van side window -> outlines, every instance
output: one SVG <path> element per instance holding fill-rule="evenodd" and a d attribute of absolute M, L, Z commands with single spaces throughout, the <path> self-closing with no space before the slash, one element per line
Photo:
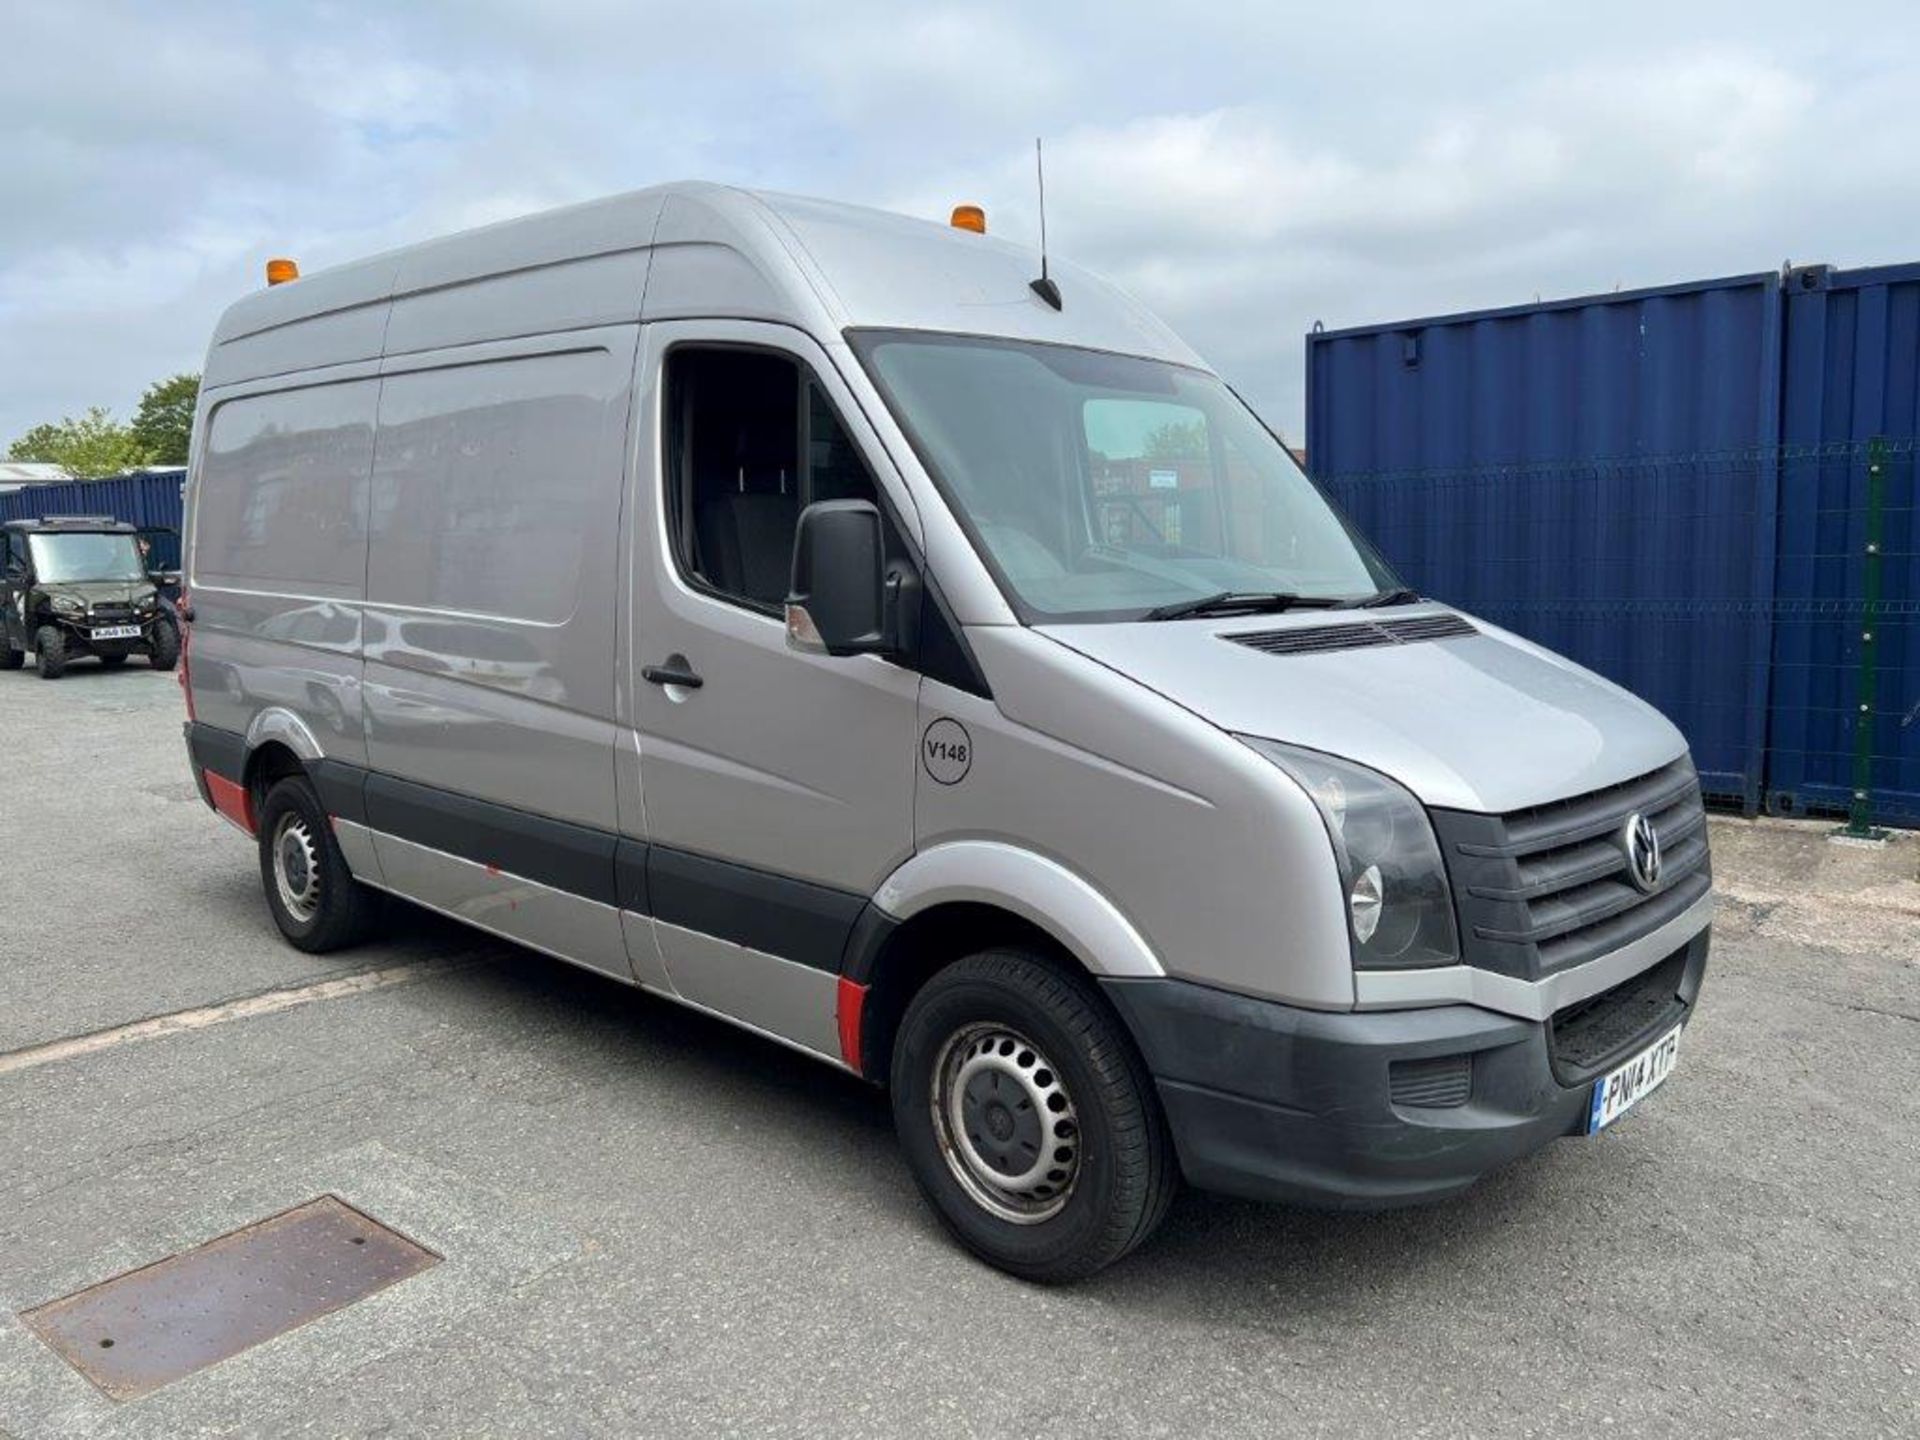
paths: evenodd
<path fill-rule="evenodd" d="M 725 597 L 765 611 L 779 608 L 789 591 L 793 539 L 800 510 L 817 499 L 863 499 L 878 503 L 878 490 L 862 457 L 808 368 L 787 356 L 752 349 L 683 347 L 671 351 L 666 363 L 666 475 L 669 513 L 677 563 L 688 577 Z"/>
<path fill-rule="evenodd" d="M 371 545 L 366 567 L 369 601 L 558 625 L 595 601 L 591 587 L 598 567 L 613 565 L 620 503 L 618 472 L 607 461 L 607 445 L 619 422 L 620 365 L 607 350 L 592 348 L 389 374 L 380 389 L 378 450 L 372 476 Z"/>
<path fill-rule="evenodd" d="M 249 396 L 222 402 L 212 413 L 204 446 L 197 509 L 196 565 L 204 580 L 266 582 L 265 588 L 318 593 L 328 598 L 360 598 L 367 566 L 367 515 L 376 403 L 381 388 L 376 380 L 354 380 Z"/>

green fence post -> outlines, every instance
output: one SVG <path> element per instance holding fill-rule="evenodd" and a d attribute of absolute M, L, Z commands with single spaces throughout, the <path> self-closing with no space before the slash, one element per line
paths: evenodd
<path fill-rule="evenodd" d="M 1836 833 L 1852 840 L 1885 840 L 1887 832 L 1872 826 L 1872 771 L 1878 652 L 1880 642 L 1878 613 L 1882 594 L 1885 498 L 1889 448 L 1884 437 L 1874 437 L 1868 444 L 1866 537 L 1864 551 L 1863 597 L 1860 628 L 1860 656 L 1856 680 L 1855 735 L 1848 823 Z"/>

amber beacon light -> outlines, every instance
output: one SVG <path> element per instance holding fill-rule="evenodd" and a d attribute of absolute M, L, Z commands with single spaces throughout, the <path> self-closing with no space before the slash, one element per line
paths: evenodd
<path fill-rule="evenodd" d="M 951 213 L 950 222 L 952 227 L 971 231 L 982 234 L 986 233 L 986 219 L 984 211 L 980 206 L 969 204 L 961 204 L 954 207 Z"/>
<path fill-rule="evenodd" d="M 298 266 L 294 260 L 286 258 L 273 258 L 266 261 L 266 279 L 269 286 L 277 285 L 298 279 L 300 274 Z"/>

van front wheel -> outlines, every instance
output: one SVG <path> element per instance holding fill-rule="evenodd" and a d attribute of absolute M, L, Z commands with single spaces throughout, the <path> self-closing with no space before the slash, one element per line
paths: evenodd
<path fill-rule="evenodd" d="M 896 1127 L 916 1179 L 951 1234 L 981 1258 L 1013 1274 L 1045 1283 L 1081 1279 L 1120 1259 L 1147 1238 L 1163 1219 L 1177 1185 L 1177 1165 L 1152 1083 L 1128 1037 L 1088 979 L 1040 956 L 1019 950 L 993 950 L 967 957 L 942 970 L 913 998 L 894 1046 L 891 1086 Z"/>
<path fill-rule="evenodd" d="M 258 817 L 258 838 L 262 881 L 270 911 L 283 936 L 298 949 L 322 954 L 357 943 L 372 930 L 380 909 L 380 896 L 355 881 L 335 838 L 329 819 L 309 781 L 298 776 L 281 779 L 269 790 Z"/>

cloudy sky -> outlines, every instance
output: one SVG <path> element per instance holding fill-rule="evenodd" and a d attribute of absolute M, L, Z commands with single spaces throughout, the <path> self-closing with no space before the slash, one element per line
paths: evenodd
<path fill-rule="evenodd" d="M 1033 235 L 1031 139 L 1047 137 L 1051 236 L 1057 251 L 1109 273 L 1157 308 L 1291 437 L 1301 432 L 1302 334 L 1317 318 L 1335 326 L 1823 260 L 1845 265 L 1920 259 L 1920 16 L 1912 5 L 1717 3 L 1236 3 L 879 3 L 857 0 L 802 6 L 588 0 L 226 3 L 8 0 L 0 32 L 0 445 L 35 422 L 103 403 L 126 415 L 148 380 L 198 365 L 214 317 L 282 252 L 312 268 L 453 229 L 663 180 L 692 176 L 877 204 L 939 218 L 960 198 L 984 204 L 997 234 Z"/>

